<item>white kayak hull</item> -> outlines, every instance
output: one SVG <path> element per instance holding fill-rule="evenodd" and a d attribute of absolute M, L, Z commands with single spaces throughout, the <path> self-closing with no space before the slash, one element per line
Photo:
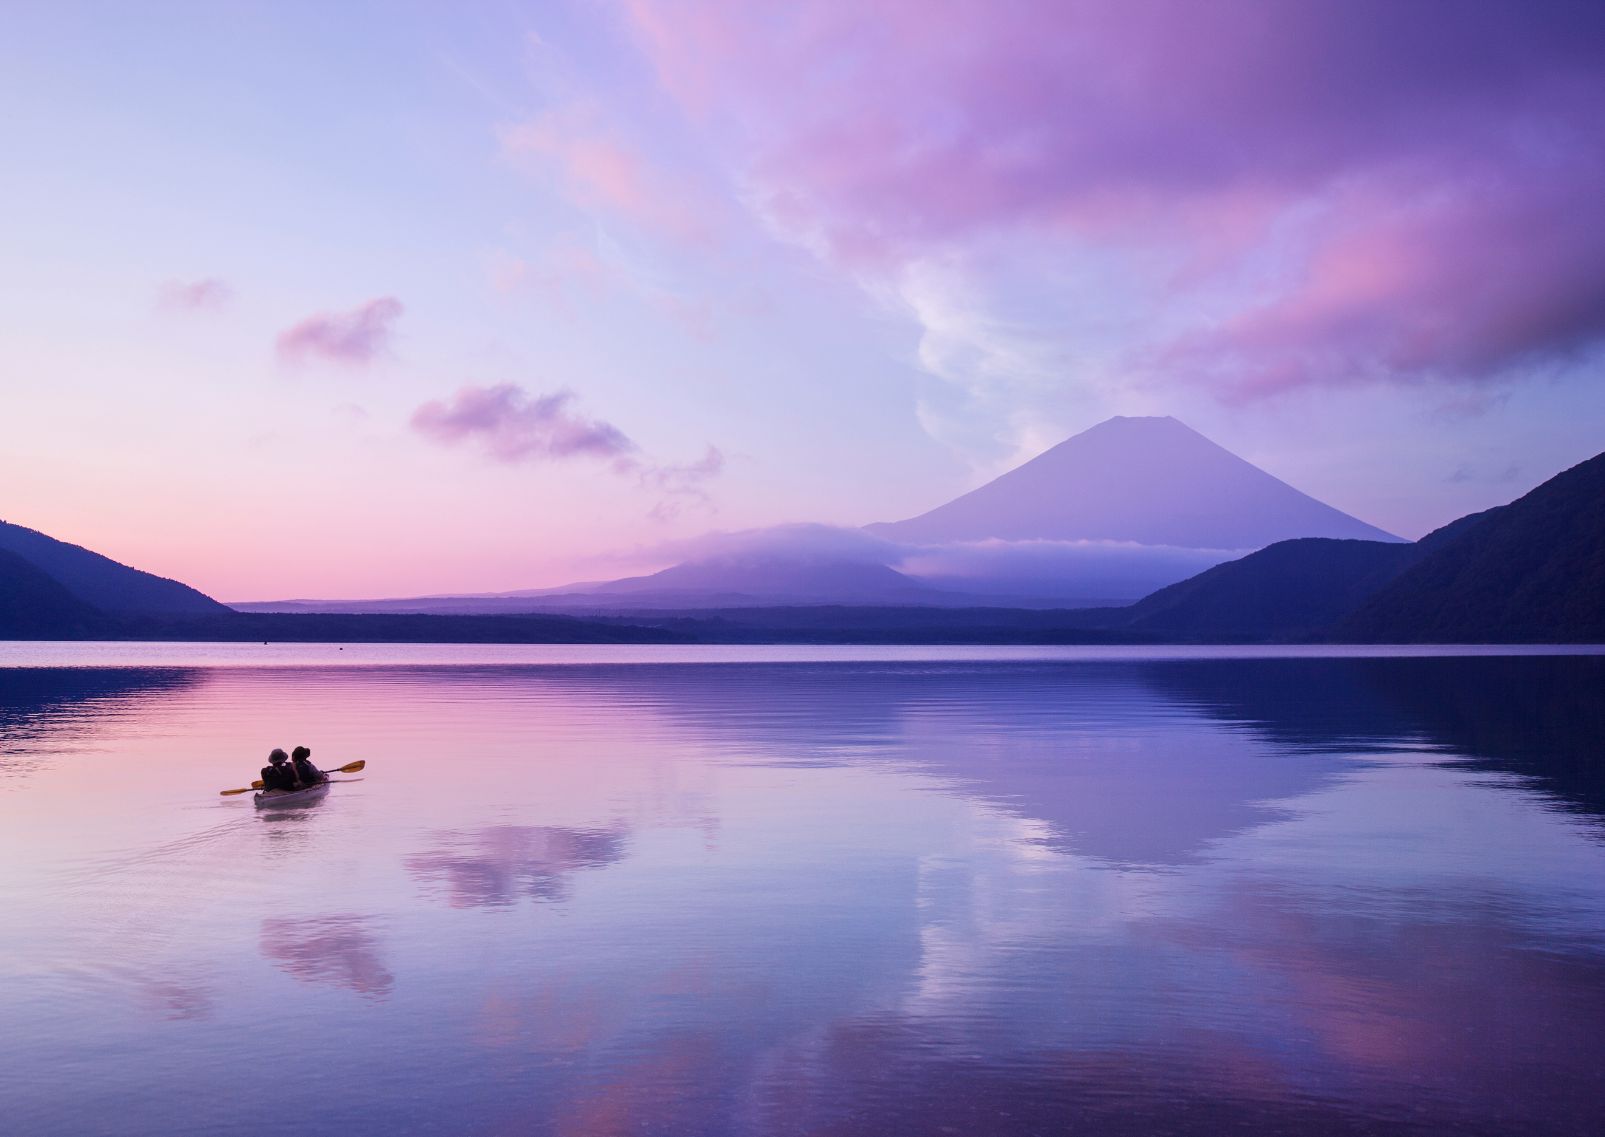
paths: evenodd
<path fill-rule="evenodd" d="M 297 790 L 267 790 L 254 794 L 254 801 L 257 808 L 282 808 L 310 804 L 321 800 L 328 792 L 330 784 L 328 781 Z"/>

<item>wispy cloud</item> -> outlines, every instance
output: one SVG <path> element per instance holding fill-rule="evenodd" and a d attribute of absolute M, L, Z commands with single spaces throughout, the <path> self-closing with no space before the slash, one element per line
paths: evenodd
<path fill-rule="evenodd" d="M 681 513 L 688 501 L 708 506 L 712 500 L 704 488 L 705 483 L 716 478 L 724 471 L 726 460 L 723 451 L 709 444 L 700 460 L 685 464 L 643 464 L 637 469 L 641 481 L 666 495 L 658 503 L 650 513 L 656 520 L 669 520 Z"/>
<path fill-rule="evenodd" d="M 595 102 L 577 100 L 501 129 L 501 150 L 512 162 L 553 174 L 564 193 L 580 207 L 603 210 L 638 226 L 674 238 L 695 243 L 707 242 L 711 234 L 699 197 L 688 182 L 649 157 L 644 149 L 610 124 Z"/>
<path fill-rule="evenodd" d="M 277 339 L 277 350 L 281 359 L 293 363 L 316 359 L 352 366 L 365 366 L 388 351 L 396 322 L 405 309 L 397 298 L 387 296 L 373 299 L 347 312 L 318 313 L 308 317 L 282 332 Z"/>
<path fill-rule="evenodd" d="M 567 389 L 533 397 L 513 383 L 490 386 L 464 386 L 449 400 L 435 400 L 419 406 L 410 420 L 414 429 L 431 440 L 446 445 L 473 443 L 493 459 L 503 462 L 588 457 L 618 460 L 634 457 L 639 447 L 614 424 L 580 415 L 571 410 L 576 395 Z"/>
<path fill-rule="evenodd" d="M 662 518 L 678 511 L 668 498 L 707 500 L 704 484 L 721 473 L 726 462 L 723 453 L 711 444 L 699 460 L 682 464 L 655 461 L 644 454 L 635 441 L 614 424 L 575 411 L 576 394 L 567 389 L 534 396 L 516 384 L 462 387 L 448 400 L 433 400 L 418 407 L 410 420 L 414 430 L 429 440 L 445 446 L 471 445 L 496 462 L 514 463 L 586 458 L 604 460 L 616 474 L 634 477 L 644 487 L 668 496 L 652 511 Z"/>
<path fill-rule="evenodd" d="M 988 331 L 1015 322 L 1010 265 L 976 255 L 1002 246 L 1050 251 L 1067 270 L 1062 310 L 1078 324 L 1023 366 L 1075 353 L 1087 324 L 1116 332 L 1096 370 L 1133 381 L 1210 391 L 1232 400 L 1355 382 L 1486 382 L 1605 346 L 1605 229 L 1593 204 L 1605 198 L 1605 7 L 1588 4 L 1493 0 L 1453 7 L 1368 0 L 1266 4 L 1258 0 L 1050 0 L 857 3 L 853 0 L 804 0 L 778 7 L 727 0 L 687 0 L 669 12 L 644 0 L 626 0 L 627 20 L 669 92 L 741 162 L 750 200 L 775 230 L 891 294 L 931 263 L 980 267 L 971 281 L 997 319 L 959 329 L 958 345 L 996 346 Z M 1013 383 L 1016 361 L 982 350 L 942 359 L 943 378 L 983 395 Z M 1084 285 L 1106 279 L 1118 264 L 1120 291 L 1100 296 Z M 1102 380 L 1082 368 L 1061 381 L 1066 388 Z M 1035 398 L 1030 375 L 1008 397 Z"/>
<path fill-rule="evenodd" d="M 167 281 L 161 288 L 157 305 L 165 311 L 186 312 L 214 311 L 226 307 L 233 298 L 235 292 L 228 283 L 218 278 L 205 278 L 192 281 Z"/>

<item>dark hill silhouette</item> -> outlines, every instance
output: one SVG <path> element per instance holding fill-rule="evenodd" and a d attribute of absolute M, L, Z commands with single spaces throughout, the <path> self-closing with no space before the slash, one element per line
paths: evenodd
<path fill-rule="evenodd" d="M 22 554 L 0 549 L 0 637 L 387 642 L 608 642 L 1013 643 L 1350 641 L 1355 642 L 1605 642 L 1605 454 L 1566 471 L 1511 504 L 1459 519 L 1413 544 L 1319 538 L 1284 541 L 1161 590 L 1130 607 L 1036 611 L 975 606 L 936 607 L 922 585 L 881 566 L 855 565 L 835 583 L 887 591 L 874 604 L 682 608 L 653 615 L 620 602 L 654 577 L 623 583 L 585 619 L 553 614 L 516 616 L 236 613 L 187 588 L 15 526 L 0 526 L 0 535 L 58 555 L 79 580 L 135 582 L 137 595 L 203 610 L 132 612 L 126 596 L 115 607 L 88 602 L 81 591 Z M 714 584 L 731 565 L 680 565 L 655 579 L 690 586 Z M 768 567 L 744 562 L 734 567 L 761 577 Z M 782 578 L 774 586 L 784 595 L 803 581 Z"/>
<path fill-rule="evenodd" d="M 187 585 L 135 569 L 87 549 L 61 541 L 31 529 L 0 521 L 0 551 L 12 553 L 60 584 L 77 599 L 107 614 L 183 616 L 226 613 L 231 609 Z"/>
<path fill-rule="evenodd" d="M 1145 638 L 1201 642 L 1336 640 L 1357 642 L 1605 642 L 1605 454 L 1562 473 L 1515 502 L 1455 520 L 1413 544 L 1317 539 L 1283 541 L 1160 590 L 1132 606 L 1089 614 L 1096 626 Z"/>
<path fill-rule="evenodd" d="M 1391 541 L 1399 539 L 1308 496 L 1212 442 L 1172 417 L 1120 417 L 1096 425 L 973 491 L 914 518 L 865 526 L 867 531 L 891 540 L 921 544 L 985 540 L 1115 540 L 1147 545 L 1234 550 L 1260 548 L 1280 540 L 1306 536 Z"/>
<path fill-rule="evenodd" d="M 1605 642 L 1605 453 L 1561 473 L 1514 502 L 1468 520 L 1402 573 L 1364 601 L 1335 631 L 1342 639 L 1417 642 L 1518 641 Z"/>
<path fill-rule="evenodd" d="M 104 614 L 77 598 L 61 584 L 16 554 L 0 549 L 0 639 L 39 639 L 82 638 L 108 632 L 111 622 Z"/>
<path fill-rule="evenodd" d="M 1117 627 L 1188 640 L 1286 640 L 1303 638 L 1327 628 L 1344 617 L 1420 555 L 1416 545 L 1353 540 L 1306 538 L 1281 542 L 1161 590 L 1125 609 Z"/>
<path fill-rule="evenodd" d="M 671 630 L 622 621 L 588 620 L 561 615 L 457 616 L 414 614 L 302 614 L 242 613 L 230 611 L 220 616 L 161 621 L 146 620 L 122 638 L 216 642 L 360 643 L 466 643 L 499 644 L 548 643 L 687 643 L 686 637 Z"/>
<path fill-rule="evenodd" d="M 1280 542 L 1158 591 L 1129 607 L 1110 610 L 1101 618 L 1104 626 L 1138 634 L 1144 638 L 1213 642 L 1289 642 L 1322 637 L 1380 589 L 1425 556 L 1454 541 L 1496 510 L 1459 518 L 1413 543 L 1307 538 Z"/>

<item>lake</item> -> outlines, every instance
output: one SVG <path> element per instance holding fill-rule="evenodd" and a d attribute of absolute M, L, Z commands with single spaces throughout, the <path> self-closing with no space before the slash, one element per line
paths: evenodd
<path fill-rule="evenodd" d="M 1605 1092 L 1605 655 L 1537 649 L 914 649 L 1 644 L 0 680 L 0 1129 L 9 1135 L 786 1134 L 1595 1134 Z M 250 783 L 271 747 L 307 744 L 326 768 L 365 758 L 369 766 L 312 807 L 271 811 L 217 791 Z"/>

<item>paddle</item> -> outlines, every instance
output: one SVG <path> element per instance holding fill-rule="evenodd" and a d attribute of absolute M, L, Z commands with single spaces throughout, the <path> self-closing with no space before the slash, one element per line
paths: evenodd
<path fill-rule="evenodd" d="M 325 771 L 326 774 L 339 773 L 354 773 L 363 770 L 366 764 L 365 760 L 358 760 L 333 770 Z M 220 796 L 228 796 L 246 793 L 263 788 L 263 781 L 257 780 L 249 787 L 220 791 Z"/>

